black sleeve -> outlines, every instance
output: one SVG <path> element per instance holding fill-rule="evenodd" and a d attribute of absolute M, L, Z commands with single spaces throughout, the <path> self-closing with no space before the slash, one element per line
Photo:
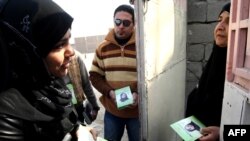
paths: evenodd
<path fill-rule="evenodd" d="M 12 117 L 6 115 L 0 114 L 0 140 L 3 141 L 24 141 L 24 136 L 23 132 L 21 128 L 22 128 L 22 124 L 23 124 L 22 120 Z"/>
<path fill-rule="evenodd" d="M 97 102 L 97 99 L 95 94 L 92 88 L 91 82 L 90 82 L 87 70 L 85 64 L 83 60 L 80 56 L 78 56 L 78 60 L 77 60 L 79 64 L 81 76 L 82 85 L 84 92 L 86 96 L 86 97 L 93 107 L 94 109 L 98 111 L 100 108 Z"/>

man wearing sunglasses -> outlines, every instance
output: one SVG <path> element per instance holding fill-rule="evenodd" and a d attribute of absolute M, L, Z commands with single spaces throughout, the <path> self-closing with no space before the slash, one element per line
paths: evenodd
<path fill-rule="evenodd" d="M 120 5 L 115 9 L 113 18 L 114 24 L 114 28 L 106 35 L 105 39 L 99 46 L 96 50 L 92 65 L 90 72 L 90 79 L 93 85 L 102 95 L 100 98 L 101 102 L 106 109 L 104 117 L 104 138 L 108 140 L 116 141 L 120 141 L 126 128 L 128 135 L 129 141 L 139 141 L 139 129 L 140 125 L 138 115 L 138 104 L 137 81 L 136 52 L 135 40 L 134 25 L 134 10 L 131 6 L 127 5 Z M 133 104 L 130 105 L 122 109 L 117 109 L 115 90 L 121 88 L 129 86 L 131 90 L 133 98 Z"/>

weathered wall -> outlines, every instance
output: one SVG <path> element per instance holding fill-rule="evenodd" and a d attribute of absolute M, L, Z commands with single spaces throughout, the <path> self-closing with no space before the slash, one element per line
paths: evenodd
<path fill-rule="evenodd" d="M 75 38 L 75 43 L 74 48 L 78 50 L 79 51 L 84 54 L 93 53 L 95 52 L 95 50 L 98 46 L 104 39 L 105 35 L 96 35 L 96 36 L 80 37 Z"/>
<path fill-rule="evenodd" d="M 140 91 L 141 101 L 140 107 L 142 122 L 142 129 L 147 131 L 142 132 L 143 140 L 152 141 L 175 141 L 179 139 L 175 132 L 171 129 L 170 124 L 184 117 L 185 93 L 185 83 L 186 61 L 186 47 L 187 13 L 187 0 L 151 0 L 145 4 L 136 12 L 138 17 L 140 18 L 137 28 L 138 42 L 137 47 L 139 51 L 139 66 L 138 64 L 140 75 L 139 79 L 140 87 L 143 89 Z"/>

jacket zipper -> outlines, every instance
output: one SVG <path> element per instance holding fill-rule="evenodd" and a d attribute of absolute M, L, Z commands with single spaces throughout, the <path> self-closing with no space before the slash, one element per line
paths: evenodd
<path fill-rule="evenodd" d="M 124 57 L 124 47 L 126 46 L 121 46 L 121 56 Z"/>

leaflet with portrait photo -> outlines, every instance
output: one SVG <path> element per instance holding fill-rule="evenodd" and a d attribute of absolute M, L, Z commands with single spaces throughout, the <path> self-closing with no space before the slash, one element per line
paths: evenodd
<path fill-rule="evenodd" d="M 203 128 L 206 126 L 201 122 L 196 118 L 197 117 L 191 116 L 189 117 L 188 117 L 184 119 L 178 121 L 170 125 L 171 127 L 183 140 L 188 141 L 194 141 L 201 137 L 203 135 L 200 132 L 201 128 Z"/>
<path fill-rule="evenodd" d="M 133 98 L 130 87 L 128 86 L 118 89 L 115 90 L 116 97 L 116 101 L 117 107 L 118 109 L 122 109 L 131 104 L 133 104 Z"/>

